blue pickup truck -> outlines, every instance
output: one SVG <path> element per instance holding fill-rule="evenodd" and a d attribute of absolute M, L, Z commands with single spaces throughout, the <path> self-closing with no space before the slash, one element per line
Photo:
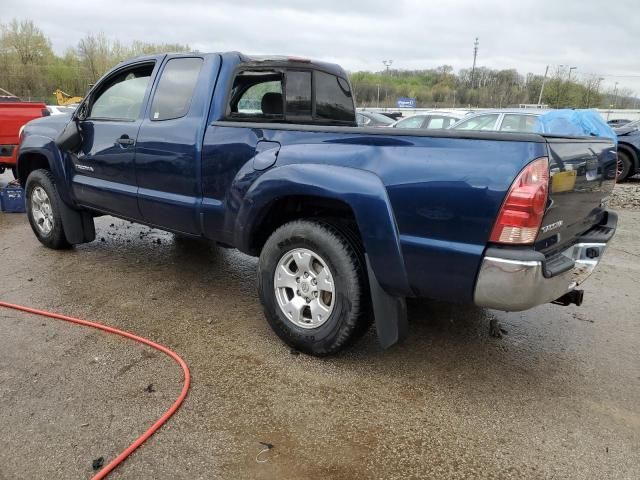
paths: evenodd
<path fill-rule="evenodd" d="M 218 54 L 173 54 L 139 57 L 121 63 L 96 83 L 72 117 L 54 116 L 31 121 L 21 133 L 17 167 L 19 180 L 26 190 L 28 217 L 36 237 L 47 247 L 57 249 L 95 240 L 94 217 L 107 214 L 191 237 L 208 239 L 260 258 L 256 281 L 266 317 L 275 332 L 290 346 L 313 355 L 330 355 L 353 343 L 374 322 L 381 343 L 385 348 L 401 340 L 407 333 L 406 297 L 425 297 L 509 311 L 525 310 L 543 303 L 581 304 L 583 292 L 576 287 L 594 270 L 616 228 L 617 215 L 606 209 L 606 200 L 615 184 L 616 154 L 614 143 L 604 138 L 573 138 L 527 133 L 358 128 L 353 93 L 345 72 L 337 65 L 297 58 L 248 56 L 235 52 Z"/>

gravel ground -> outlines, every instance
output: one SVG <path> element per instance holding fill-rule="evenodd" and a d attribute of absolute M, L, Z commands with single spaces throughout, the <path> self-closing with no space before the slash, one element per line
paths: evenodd
<path fill-rule="evenodd" d="M 585 302 L 581 308 L 544 305 L 523 313 L 509 313 L 418 300 L 409 303 L 410 336 L 403 344 L 382 352 L 372 332 L 345 354 L 323 360 L 291 353 L 266 325 L 255 291 L 256 259 L 201 243 L 176 241 L 172 235 L 108 217 L 97 219 L 98 240 L 67 251 L 49 251 L 36 241 L 23 214 L 0 214 L 0 299 L 74 315 L 123 328 L 166 345 L 180 353 L 190 366 L 194 384 L 182 409 L 160 431 L 111 475 L 113 479 L 416 479 L 427 478 L 640 479 L 640 327 L 638 281 L 640 274 L 640 211 L 620 210 L 619 229 L 598 270 L 585 285 Z M 164 356 L 127 340 L 55 321 L 0 308 L 0 479 L 90 478 L 92 461 L 100 456 L 109 461 L 167 409 L 181 389 L 181 370 Z M 506 332 L 502 339 L 489 336 L 489 324 L 495 318 Z M 275 447 L 255 461 L 263 446 L 259 442 L 269 442 Z M 632 182 L 617 187 L 631 190 Z"/>
<path fill-rule="evenodd" d="M 629 210 L 640 211 L 640 176 L 637 175 L 624 182 L 616 185 L 610 199 L 609 206 L 615 208 L 621 208 Z"/>

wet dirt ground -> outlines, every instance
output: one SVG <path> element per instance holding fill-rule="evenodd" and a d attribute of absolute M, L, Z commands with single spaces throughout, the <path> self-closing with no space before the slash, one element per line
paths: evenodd
<path fill-rule="evenodd" d="M 97 241 L 66 251 L 47 251 L 34 237 L 23 214 L 0 214 L 0 299 L 115 325 L 171 347 L 189 363 L 193 377 L 192 389 L 182 409 L 161 430 L 114 472 L 111 478 L 232 479 L 362 479 L 455 478 L 640 479 L 640 212 L 621 210 L 619 230 L 598 271 L 587 281 L 583 307 L 542 306 L 523 313 L 507 313 L 425 301 L 410 302 L 410 335 L 406 342 L 385 352 L 379 348 L 373 331 L 347 353 L 326 360 L 293 354 L 267 327 L 255 291 L 256 259 L 202 243 L 178 241 L 172 235 L 107 217 L 97 219 Z M 183 381 L 179 367 L 163 355 L 131 341 L 65 323 L 0 308 L 0 479 L 89 478 L 93 460 L 103 456 L 107 463 L 159 417 L 178 395 Z M 506 332 L 502 339 L 489 336 L 489 322 L 496 318 Z M 263 447 L 259 442 L 274 444 L 273 449 L 257 457 Z"/>

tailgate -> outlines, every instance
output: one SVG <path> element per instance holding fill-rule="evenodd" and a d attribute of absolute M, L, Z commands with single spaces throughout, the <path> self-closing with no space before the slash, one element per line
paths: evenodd
<path fill-rule="evenodd" d="M 545 136 L 548 144 L 550 169 L 549 202 L 535 246 L 536 250 L 549 254 L 570 246 L 578 236 L 605 220 L 605 201 L 615 186 L 616 164 L 616 152 L 614 143 L 610 140 L 598 138 L 565 138 Z"/>

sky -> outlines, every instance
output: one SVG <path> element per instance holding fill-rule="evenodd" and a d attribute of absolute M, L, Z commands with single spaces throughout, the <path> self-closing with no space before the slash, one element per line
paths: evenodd
<path fill-rule="evenodd" d="M 277 54 L 301 56 L 339 63 L 349 71 L 384 69 L 382 60 L 393 60 L 392 67 L 400 69 L 425 69 L 447 64 L 457 69 L 470 67 L 473 60 L 473 44 L 475 37 L 479 38 L 478 65 L 494 69 L 515 68 L 521 73 L 531 72 L 542 75 L 549 64 L 549 74 L 575 66 L 571 77 L 603 77 L 603 90 L 613 90 L 615 82 L 640 96 L 640 11 L 637 0 L 431 0 L 149 0 L 105 0 L 101 1 L 39 0 L 1 0 L 2 22 L 13 18 L 33 20 L 51 40 L 54 50 L 59 53 L 72 46 L 83 36 L 100 32 L 126 43 L 136 40 L 158 43 L 181 43 L 201 52 L 235 50 L 250 54 Z"/>

